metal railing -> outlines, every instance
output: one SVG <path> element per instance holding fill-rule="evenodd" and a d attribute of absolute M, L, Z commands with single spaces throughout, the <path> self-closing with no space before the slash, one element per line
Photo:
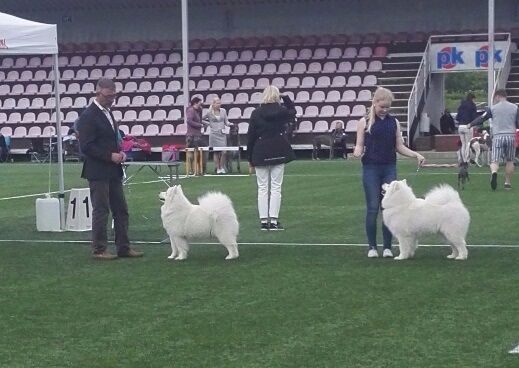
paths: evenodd
<path fill-rule="evenodd" d="M 510 33 L 507 33 L 507 44 L 505 52 L 503 66 L 497 71 L 497 75 L 495 75 L 495 80 L 493 94 L 494 94 L 496 90 L 505 88 L 508 80 L 511 68 L 511 57 L 512 53 L 511 47 L 512 49 L 511 37 Z"/>
<path fill-rule="evenodd" d="M 430 74 L 429 61 L 428 57 L 431 42 L 430 38 L 425 49 L 423 55 L 409 98 L 408 103 L 408 114 L 406 130 L 408 135 L 408 140 L 409 144 L 413 142 L 413 137 L 409 136 L 410 132 L 410 128 L 418 114 L 418 108 L 422 97 L 426 89 L 428 79 Z"/>

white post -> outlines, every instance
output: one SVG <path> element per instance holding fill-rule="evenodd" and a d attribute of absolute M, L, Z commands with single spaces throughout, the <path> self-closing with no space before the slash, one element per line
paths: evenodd
<path fill-rule="evenodd" d="M 495 83 L 494 70 L 494 17 L 494 0 L 489 0 L 488 5 L 488 80 L 488 106 L 490 107 L 492 104 L 494 87 Z"/>
<path fill-rule="evenodd" d="M 182 61 L 183 69 L 183 84 L 184 106 L 184 122 L 187 127 L 187 122 L 186 111 L 189 104 L 190 99 L 189 94 L 189 62 L 188 58 L 189 48 L 188 44 L 189 40 L 188 35 L 188 0 L 182 0 L 182 47 L 183 63 Z"/>
<path fill-rule="evenodd" d="M 64 193 L 64 184 L 63 161 L 62 139 L 61 132 L 61 117 L 60 104 L 59 81 L 58 59 L 58 55 L 57 53 L 53 55 L 54 57 L 54 66 L 53 64 L 55 87 L 54 86 L 55 93 L 56 115 L 56 131 L 57 141 L 58 155 L 59 177 L 59 195 L 58 195 L 60 206 L 60 216 L 61 230 L 65 230 L 65 216 Z"/>

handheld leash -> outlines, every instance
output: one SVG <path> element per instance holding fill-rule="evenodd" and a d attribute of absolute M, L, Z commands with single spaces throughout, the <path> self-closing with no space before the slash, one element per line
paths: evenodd
<path fill-rule="evenodd" d="M 422 167 L 422 163 L 419 163 L 416 170 L 411 173 L 406 179 L 409 186 L 413 186 L 411 185 L 418 175 Z"/>

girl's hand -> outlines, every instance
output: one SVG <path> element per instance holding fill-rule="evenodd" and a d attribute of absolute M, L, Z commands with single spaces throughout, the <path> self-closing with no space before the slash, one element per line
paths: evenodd
<path fill-rule="evenodd" d="M 424 164 L 425 160 L 424 156 L 420 155 L 422 154 L 416 153 L 416 157 L 418 162 L 418 166 L 420 167 Z"/>
<path fill-rule="evenodd" d="M 363 152 L 363 147 L 357 146 L 355 146 L 354 151 L 353 153 L 354 157 L 359 158 L 362 156 Z"/>

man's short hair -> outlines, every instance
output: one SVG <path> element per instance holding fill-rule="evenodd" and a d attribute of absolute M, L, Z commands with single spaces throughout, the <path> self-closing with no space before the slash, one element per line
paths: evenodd
<path fill-rule="evenodd" d="M 499 96 L 505 98 L 507 98 L 507 95 L 506 90 L 502 89 L 498 89 L 500 90 L 496 90 L 494 94 L 494 97 Z"/>
<path fill-rule="evenodd" d="M 475 99 L 475 94 L 473 92 L 469 92 L 466 97 L 467 100 L 471 100 Z"/>
<path fill-rule="evenodd" d="M 112 80 L 108 78 L 103 78 L 105 77 L 98 79 L 96 86 L 96 91 L 101 91 L 99 90 L 106 89 L 115 90 L 116 88 L 115 82 Z"/>
<path fill-rule="evenodd" d="M 193 97 L 191 100 L 190 105 L 192 106 L 202 101 L 199 97 Z"/>

